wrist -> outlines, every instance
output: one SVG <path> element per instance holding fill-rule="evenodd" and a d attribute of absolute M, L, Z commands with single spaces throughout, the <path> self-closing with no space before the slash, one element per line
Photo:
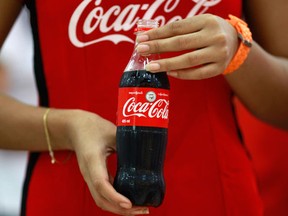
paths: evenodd
<path fill-rule="evenodd" d="M 239 68 L 245 61 L 248 56 L 250 49 L 252 46 L 252 35 L 248 26 L 244 21 L 234 16 L 230 15 L 229 14 L 229 19 L 227 19 L 227 23 L 228 21 L 235 29 L 237 33 L 238 40 L 240 41 L 238 48 L 234 56 L 229 64 L 223 73 L 224 75 L 229 74 L 233 72 Z"/>
<path fill-rule="evenodd" d="M 50 132 L 51 140 L 51 145 L 53 150 L 72 150 L 78 153 L 82 154 L 91 153 L 91 148 L 97 148 L 101 154 L 106 153 L 108 149 L 114 149 L 116 129 L 115 125 L 109 121 L 105 119 L 94 113 L 82 110 L 63 110 L 51 109 L 48 120 L 48 128 Z M 95 145 L 96 142 L 99 145 Z"/>
<path fill-rule="evenodd" d="M 49 116 L 47 120 L 47 126 L 50 133 L 51 145 L 53 150 L 74 150 L 73 142 L 72 142 L 74 138 L 73 139 L 75 128 L 75 116 L 79 115 L 80 110 L 71 110 L 51 109 Z"/>

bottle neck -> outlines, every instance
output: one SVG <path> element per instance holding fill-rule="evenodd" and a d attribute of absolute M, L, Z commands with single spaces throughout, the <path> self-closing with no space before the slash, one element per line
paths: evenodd
<path fill-rule="evenodd" d="M 158 54 L 141 55 L 138 53 L 136 49 L 137 49 L 138 43 L 135 38 L 134 45 L 134 49 L 129 61 L 126 67 L 124 72 L 130 71 L 141 70 L 145 70 L 146 65 L 152 61 L 154 61 L 160 59 L 160 54 L 156 53 Z M 136 35 L 142 33 L 140 32 L 135 32 Z"/>

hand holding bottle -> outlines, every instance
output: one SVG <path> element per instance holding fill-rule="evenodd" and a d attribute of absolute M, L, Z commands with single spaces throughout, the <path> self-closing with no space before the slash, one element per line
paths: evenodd
<path fill-rule="evenodd" d="M 137 40 L 139 43 L 137 50 L 140 54 L 145 55 L 153 53 L 161 53 L 168 52 L 185 51 L 185 53 L 174 57 L 154 61 L 146 66 L 146 69 L 152 72 L 169 71 L 168 75 L 181 79 L 203 79 L 219 75 L 223 72 L 233 57 L 238 47 L 239 43 L 235 29 L 226 21 L 218 16 L 207 14 L 203 14 L 174 22 L 159 28 L 148 31 L 138 36 Z"/>
<path fill-rule="evenodd" d="M 70 142 L 71 149 L 72 149 L 76 152 L 79 168 L 87 184 L 91 194 L 95 202 L 101 209 L 121 215 L 133 215 L 144 214 L 148 212 L 147 208 L 143 207 L 133 207 L 130 201 L 125 197 L 115 191 L 112 185 L 112 180 L 107 169 L 106 162 L 108 156 L 115 151 L 115 140 L 116 128 L 114 124 L 96 114 L 80 110 L 78 111 L 69 111 L 69 122 L 67 122 L 68 128 L 68 135 Z M 63 111 L 59 114 L 53 114 L 57 112 L 51 112 L 49 121 L 52 123 L 53 119 L 65 118 L 67 111 Z"/>

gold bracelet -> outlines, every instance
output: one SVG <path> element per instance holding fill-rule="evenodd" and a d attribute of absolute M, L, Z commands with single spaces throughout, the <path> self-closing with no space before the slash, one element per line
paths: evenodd
<path fill-rule="evenodd" d="M 50 158 L 51 156 L 51 163 L 54 164 L 56 163 L 56 161 L 53 150 L 52 151 L 52 147 L 51 145 L 49 133 L 47 124 L 47 120 L 48 114 L 50 110 L 50 108 L 47 108 L 43 116 L 43 122 L 45 134 L 46 139 L 48 147 Z"/>

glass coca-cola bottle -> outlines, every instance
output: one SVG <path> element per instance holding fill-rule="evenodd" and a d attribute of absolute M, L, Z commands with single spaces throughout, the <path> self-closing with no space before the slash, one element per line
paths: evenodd
<path fill-rule="evenodd" d="M 115 176 L 114 186 L 117 191 L 130 199 L 133 205 L 142 206 L 152 206 L 157 207 L 162 203 L 165 192 L 165 184 L 163 174 L 163 170 L 168 131 L 169 95 L 170 84 L 166 72 L 155 73 L 151 73 L 145 70 L 145 65 L 151 61 L 159 59 L 159 54 L 152 54 L 145 56 L 139 55 L 136 50 L 137 44 L 135 41 L 134 50 L 120 81 L 118 101 L 117 122 L 117 161 L 118 159 L 116 178 Z M 153 20 L 141 20 L 137 22 L 136 34 L 143 31 L 158 27 L 158 22 Z"/>

